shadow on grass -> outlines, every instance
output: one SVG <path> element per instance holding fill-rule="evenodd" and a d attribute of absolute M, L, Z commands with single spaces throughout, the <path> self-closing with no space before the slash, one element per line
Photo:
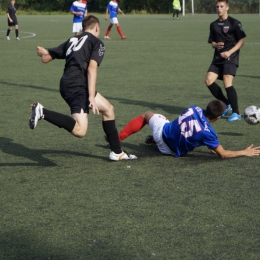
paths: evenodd
<path fill-rule="evenodd" d="M 65 260 L 70 260 L 74 259 L 81 260 L 106 260 L 110 259 L 117 260 L 130 260 L 135 259 L 134 255 L 130 255 L 127 249 L 126 249 L 116 240 L 113 245 L 111 241 L 86 241 L 84 237 L 82 238 L 80 248 L 77 244 L 75 247 L 71 246 L 68 247 L 68 243 L 60 243 L 59 246 L 52 245 L 48 240 L 48 233 L 41 232 L 41 234 L 32 235 L 32 230 L 19 229 L 9 232 L 1 232 L 0 242 L 2 249 L 0 255 L 1 259 L 16 260 Z M 45 234 L 45 241 L 42 236 Z M 71 244 L 73 245 L 72 241 L 69 239 Z"/>
<path fill-rule="evenodd" d="M 200 151 L 202 150 L 195 149 L 184 156 L 177 158 L 171 155 L 165 155 L 161 154 L 156 145 L 152 144 L 151 145 L 143 143 L 134 144 L 126 142 L 122 142 L 122 150 L 126 151 L 130 150 L 132 154 L 134 154 L 139 158 L 137 159 L 143 158 L 160 157 L 160 158 L 164 157 L 168 157 L 168 158 L 172 157 L 172 160 L 189 160 L 189 162 L 193 162 L 193 160 L 195 164 L 199 164 L 208 162 L 210 160 L 221 160 L 218 156 L 212 153 L 208 148 L 208 151 L 205 145 L 205 151 Z M 107 149 L 109 147 L 106 145 L 95 145 L 101 148 Z M 199 149 L 204 149 L 201 147 L 199 147 Z"/>
<path fill-rule="evenodd" d="M 98 156 L 94 155 L 90 155 L 82 153 L 76 152 L 67 151 L 45 150 L 30 149 L 20 144 L 16 143 L 14 143 L 12 139 L 3 137 L 0 137 L 0 148 L 4 153 L 19 157 L 24 157 L 32 161 L 37 162 L 35 163 L 21 163 L 19 162 L 15 163 L 9 162 L 11 163 L 0 163 L 0 167 L 3 166 L 57 166 L 57 164 L 50 160 L 44 157 L 45 154 L 61 155 L 67 155 L 71 156 L 72 155 L 76 156 L 89 157 L 97 159 L 100 159 L 107 160 L 107 157 Z"/>
<path fill-rule="evenodd" d="M 260 76 L 244 75 L 235 75 L 238 77 L 244 77 L 253 78 L 260 79 Z"/>
<path fill-rule="evenodd" d="M 160 104 L 143 100 L 141 101 L 126 99 L 124 98 L 108 97 L 109 96 L 105 97 L 109 100 L 115 100 L 119 102 L 120 103 L 130 105 L 146 107 L 150 109 L 151 109 L 152 112 L 156 112 L 157 109 L 160 109 L 168 113 L 175 114 L 180 114 L 188 107 L 173 106 L 175 105 Z M 171 120 L 176 119 L 174 118 L 170 119 L 168 120 Z M 142 111 L 144 112 L 148 111 L 146 110 L 147 111 Z M 174 101 L 173 102 L 174 104 Z"/>
<path fill-rule="evenodd" d="M 245 134 L 230 132 L 218 132 L 218 135 L 222 135 L 233 136 L 242 136 Z"/>
<path fill-rule="evenodd" d="M 39 86 L 31 85 L 20 84 L 7 82 L 5 81 L 0 81 L 0 84 L 11 86 L 17 86 L 21 87 L 30 88 L 41 90 L 55 92 L 59 92 L 59 87 L 56 88 L 58 89 L 53 89 Z"/>

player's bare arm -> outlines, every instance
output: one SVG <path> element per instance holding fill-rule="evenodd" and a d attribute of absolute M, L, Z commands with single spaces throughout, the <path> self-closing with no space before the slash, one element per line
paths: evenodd
<path fill-rule="evenodd" d="M 235 52 L 242 48 L 244 44 L 244 38 L 242 39 L 240 39 L 234 47 L 228 51 L 224 52 L 223 51 L 220 55 L 224 58 L 226 59 L 228 58 Z"/>
<path fill-rule="evenodd" d="M 106 11 L 105 20 L 108 20 L 108 9 L 106 9 Z"/>
<path fill-rule="evenodd" d="M 220 145 L 212 151 L 220 157 L 224 159 L 229 158 L 234 158 L 244 156 L 259 156 L 260 152 L 260 146 L 254 147 L 253 144 L 252 144 L 244 150 L 236 151 L 225 150 L 222 145 Z"/>
<path fill-rule="evenodd" d="M 95 100 L 96 85 L 97 73 L 97 69 L 98 65 L 96 61 L 94 60 L 90 60 L 90 61 L 87 72 L 88 74 L 88 84 L 89 98 L 89 102 L 90 102 L 89 106 L 92 110 L 93 114 L 99 114 L 99 110 Z"/>
<path fill-rule="evenodd" d="M 80 16 L 83 15 L 83 12 L 81 12 L 71 11 L 71 14 Z"/>
<path fill-rule="evenodd" d="M 10 22 L 14 22 L 13 21 L 10 16 L 8 12 L 7 15 L 7 16 Z"/>
<path fill-rule="evenodd" d="M 119 7 L 118 11 L 119 11 L 124 17 L 125 15 L 121 9 Z"/>
<path fill-rule="evenodd" d="M 44 48 L 40 46 L 37 46 L 37 55 L 42 58 L 42 62 L 45 63 L 47 63 L 51 61 L 52 59 L 52 58 L 49 54 L 48 50 L 47 50 Z"/>

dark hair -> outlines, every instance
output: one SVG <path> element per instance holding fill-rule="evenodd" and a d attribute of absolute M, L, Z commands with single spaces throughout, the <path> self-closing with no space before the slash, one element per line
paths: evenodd
<path fill-rule="evenodd" d="M 92 15 L 89 15 L 85 17 L 84 18 L 82 22 L 83 31 L 87 30 L 88 29 L 93 29 L 96 24 L 100 25 L 99 19 L 96 17 Z"/>
<path fill-rule="evenodd" d="M 225 2 L 228 6 L 229 4 L 229 0 L 216 0 L 216 3 L 223 2 Z"/>
<path fill-rule="evenodd" d="M 223 102 L 219 100 L 212 100 L 207 106 L 205 112 L 205 116 L 209 119 L 214 119 L 222 115 L 224 112 L 226 108 L 226 104 Z"/>

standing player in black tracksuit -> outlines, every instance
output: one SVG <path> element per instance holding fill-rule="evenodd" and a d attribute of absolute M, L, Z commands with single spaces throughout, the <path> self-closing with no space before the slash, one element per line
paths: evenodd
<path fill-rule="evenodd" d="M 239 21 L 229 16 L 227 12 L 229 8 L 228 0 L 216 0 L 216 9 L 219 17 L 217 20 L 210 24 L 210 33 L 208 41 L 215 50 L 213 60 L 208 70 L 206 77 L 205 82 L 214 97 L 224 102 L 227 106 L 225 111 L 222 116 L 226 116 L 232 107 L 232 115 L 228 119 L 228 123 L 242 119 L 238 108 L 238 100 L 236 91 L 233 85 L 233 79 L 236 74 L 236 71 L 239 65 L 239 52 L 244 44 L 244 39 L 246 35 L 243 30 L 242 25 Z M 227 94 L 227 99 L 224 95 L 219 85 L 214 82 L 218 79 L 222 80 Z"/>
<path fill-rule="evenodd" d="M 126 153 L 121 150 L 121 145 L 119 141 L 118 134 L 115 124 L 115 116 L 113 107 L 101 94 L 96 92 L 97 68 L 102 61 L 104 55 L 105 49 L 103 42 L 97 38 L 100 33 L 100 24 L 97 17 L 90 15 L 83 19 L 82 23 L 83 29 L 83 33 L 78 36 L 72 37 L 62 44 L 55 48 L 47 49 L 37 46 L 37 54 L 42 58 L 42 62 L 47 63 L 55 59 L 65 59 L 66 61 L 63 75 L 60 81 L 60 94 L 70 107 L 72 117 L 49 110 L 43 107 L 40 103 L 36 102 L 31 105 L 32 110 L 32 114 L 29 120 L 29 125 L 32 130 L 36 127 L 38 120 L 43 119 L 61 128 L 63 128 L 75 136 L 80 138 L 85 136 L 88 126 L 88 120 L 89 106 L 94 114 L 102 113 L 102 125 L 110 145 L 111 151 L 108 158 L 113 161 L 135 159 L 138 157 Z"/>
<path fill-rule="evenodd" d="M 20 40 L 18 36 L 19 33 L 18 28 L 18 23 L 16 15 L 16 9 L 14 5 L 15 4 L 15 0 L 11 0 L 11 4 L 8 7 L 6 11 L 7 16 L 8 20 L 8 24 L 9 28 L 8 28 L 6 36 L 7 40 L 10 40 L 9 34 L 12 29 L 12 26 L 15 26 L 16 39 L 19 40 Z"/>

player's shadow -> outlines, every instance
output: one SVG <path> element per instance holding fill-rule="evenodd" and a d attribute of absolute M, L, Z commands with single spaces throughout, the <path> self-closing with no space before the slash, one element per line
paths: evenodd
<path fill-rule="evenodd" d="M 260 79 L 260 76 L 244 75 L 235 75 L 238 77 L 244 77 L 253 78 Z"/>
<path fill-rule="evenodd" d="M 94 155 L 90 155 L 83 153 L 67 151 L 45 150 L 31 149 L 24 146 L 20 144 L 13 142 L 13 140 L 9 138 L 4 137 L 0 137 L 0 148 L 2 152 L 14 156 L 26 158 L 34 162 L 0 162 L 0 167 L 7 166 L 56 166 L 58 165 L 54 162 L 44 157 L 44 155 L 49 154 L 60 156 L 61 154 L 63 155 L 74 156 L 91 157 L 93 158 L 107 160 L 107 157 L 98 156 Z"/>
<path fill-rule="evenodd" d="M 171 114 L 180 114 L 188 107 L 183 107 L 171 105 L 163 104 L 156 103 L 143 100 L 141 101 L 133 100 L 124 98 L 108 97 L 106 98 L 109 100 L 115 100 L 119 102 L 120 103 L 129 105 L 145 107 L 149 108 L 152 112 L 155 112 L 159 109 Z M 145 112 L 147 111 L 142 111 Z M 171 120 L 170 118 L 169 120 Z"/>
<path fill-rule="evenodd" d="M 222 135 L 233 136 L 242 136 L 245 134 L 230 132 L 218 132 L 218 135 Z"/>
<path fill-rule="evenodd" d="M 31 88 L 39 90 L 49 91 L 54 92 L 59 92 L 58 86 L 57 89 L 53 89 L 39 86 L 31 85 L 22 84 L 18 83 L 20 84 L 16 83 L 12 83 L 5 81 L 0 81 L 0 84 L 11 86 L 15 86 L 27 88 Z"/>

